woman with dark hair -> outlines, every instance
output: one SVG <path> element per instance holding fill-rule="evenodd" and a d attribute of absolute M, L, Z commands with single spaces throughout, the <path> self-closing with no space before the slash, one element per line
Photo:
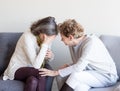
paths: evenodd
<path fill-rule="evenodd" d="M 51 77 L 41 77 L 39 73 L 39 69 L 44 67 L 50 69 L 52 69 L 51 68 L 48 63 L 48 62 L 54 58 L 53 54 L 50 48 L 51 46 L 52 41 L 53 41 L 58 33 L 57 28 L 56 22 L 54 17 L 47 17 L 40 20 L 39 20 L 31 25 L 31 27 L 29 31 L 24 32 L 18 41 L 14 52 L 12 56 L 9 64 L 7 68 L 4 73 L 3 80 L 8 80 L 6 79 L 13 80 L 19 80 L 25 82 L 25 86 L 24 91 L 51 91 L 51 89 L 53 78 Z"/>

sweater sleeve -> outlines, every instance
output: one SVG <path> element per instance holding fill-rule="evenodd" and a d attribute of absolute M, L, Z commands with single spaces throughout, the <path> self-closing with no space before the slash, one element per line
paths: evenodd
<path fill-rule="evenodd" d="M 79 60 L 74 64 L 70 66 L 63 69 L 58 70 L 61 77 L 64 77 L 72 73 L 73 72 L 79 72 L 84 70 L 89 63 L 89 59 L 88 59 L 90 55 L 89 54 L 90 50 L 92 46 L 92 41 L 88 41 L 87 44 L 86 42 L 82 49 L 81 57 L 77 59 Z M 72 56 L 72 55 L 71 54 L 71 56 Z"/>
<path fill-rule="evenodd" d="M 42 44 L 41 47 L 41 49 L 37 57 L 36 58 L 35 62 L 33 64 L 35 68 L 40 68 L 44 60 L 48 47 L 48 45 L 44 44 Z"/>
<path fill-rule="evenodd" d="M 42 43 L 41 48 L 39 52 L 40 53 L 37 53 L 35 45 L 36 41 L 35 37 L 33 36 L 25 35 L 24 43 L 25 41 L 24 49 L 27 56 L 32 66 L 38 69 L 39 68 L 40 68 L 44 60 L 48 47 L 48 45 L 47 44 L 43 44 Z"/>

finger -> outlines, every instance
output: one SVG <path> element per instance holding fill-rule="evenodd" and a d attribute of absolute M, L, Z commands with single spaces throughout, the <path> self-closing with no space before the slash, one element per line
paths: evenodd
<path fill-rule="evenodd" d="M 47 51 L 46 54 L 51 54 L 51 52 Z"/>
<path fill-rule="evenodd" d="M 46 53 L 46 55 L 52 55 L 50 53 Z"/>
<path fill-rule="evenodd" d="M 47 57 L 52 56 L 49 54 L 44 55 Z"/>
<path fill-rule="evenodd" d="M 40 75 L 42 75 L 46 74 L 46 72 L 39 72 Z"/>
<path fill-rule="evenodd" d="M 45 75 L 49 73 L 48 71 L 42 71 L 38 73 L 41 75 Z"/>
<path fill-rule="evenodd" d="M 43 76 L 48 76 L 46 75 L 40 75 Z"/>
<path fill-rule="evenodd" d="M 45 74 L 39 74 L 42 76 L 51 76 L 51 75 L 47 73 Z"/>
<path fill-rule="evenodd" d="M 52 51 L 51 50 L 47 50 L 47 52 L 52 53 Z"/>
<path fill-rule="evenodd" d="M 52 54 L 48 52 L 47 54 L 46 52 L 46 55 L 50 55 Z"/>
<path fill-rule="evenodd" d="M 48 57 L 51 57 L 51 54 L 47 54 L 44 56 Z"/>
<path fill-rule="evenodd" d="M 38 74 L 41 76 L 48 76 L 45 74 Z"/>
<path fill-rule="evenodd" d="M 39 72 L 39 75 L 42 76 L 48 76 L 49 74 L 45 72 Z"/>
<path fill-rule="evenodd" d="M 39 71 L 46 71 L 48 69 L 44 68 L 40 68 Z"/>

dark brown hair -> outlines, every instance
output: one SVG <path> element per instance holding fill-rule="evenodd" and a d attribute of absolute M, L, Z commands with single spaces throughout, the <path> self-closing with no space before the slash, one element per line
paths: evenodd
<path fill-rule="evenodd" d="M 73 35 L 75 37 L 73 38 L 78 38 L 82 36 L 84 34 L 84 30 L 82 26 L 73 19 L 69 19 L 65 21 L 64 22 L 59 24 L 58 27 L 58 31 L 59 29 L 60 33 L 67 37 L 69 37 L 69 35 Z"/>
<path fill-rule="evenodd" d="M 55 21 L 55 18 L 53 17 L 49 17 L 51 16 L 44 18 L 37 21 L 32 24 L 30 28 L 32 33 L 36 36 L 37 36 L 41 33 L 43 33 L 49 36 L 53 35 L 57 35 L 58 33 L 57 29 L 57 25 Z"/>

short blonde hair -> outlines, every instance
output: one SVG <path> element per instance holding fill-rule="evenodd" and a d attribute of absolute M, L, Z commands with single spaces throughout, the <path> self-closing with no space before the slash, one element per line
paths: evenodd
<path fill-rule="evenodd" d="M 62 23 L 58 24 L 58 29 L 60 32 L 62 34 L 67 37 L 69 37 L 69 35 L 73 35 L 75 37 L 73 38 L 78 38 L 82 36 L 84 34 L 84 30 L 82 26 L 83 25 L 81 25 L 78 23 L 73 19 L 69 19 L 67 20 Z"/>

